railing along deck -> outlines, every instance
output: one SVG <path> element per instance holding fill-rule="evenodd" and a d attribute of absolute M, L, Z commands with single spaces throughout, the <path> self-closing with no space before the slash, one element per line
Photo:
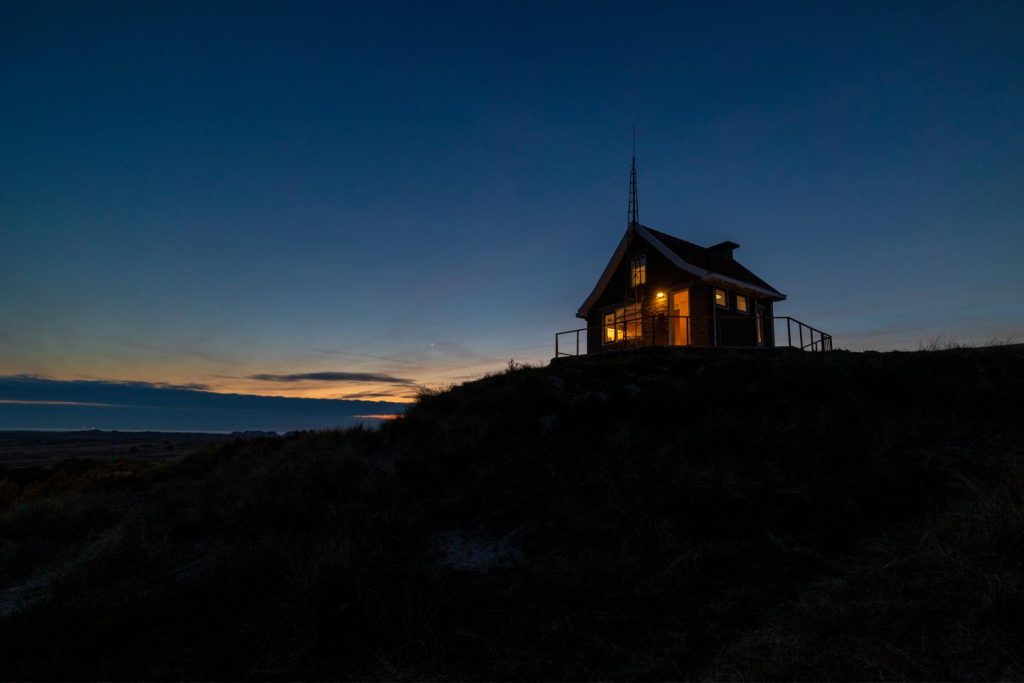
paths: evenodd
<path fill-rule="evenodd" d="M 771 318 L 772 322 L 786 320 L 787 346 L 802 350 L 821 351 L 833 351 L 832 336 L 789 316 Z M 793 344 L 793 324 L 797 329 L 797 344 Z M 805 341 L 805 329 L 808 335 Z"/>
<path fill-rule="evenodd" d="M 745 346 L 749 347 L 792 348 L 807 351 L 832 351 L 833 339 L 831 335 L 789 316 L 740 318 L 734 317 L 723 318 L 663 315 L 617 320 L 614 327 L 616 339 L 611 342 L 614 349 L 650 346 L 689 346 L 697 348 Z M 556 357 L 581 355 L 580 335 L 584 332 L 584 346 L 581 353 L 587 353 L 585 346 L 591 330 L 596 330 L 599 336 L 605 334 L 606 326 L 600 325 L 559 332 L 555 334 Z M 760 343 L 742 345 L 724 344 L 723 321 L 731 325 L 737 322 L 752 324 L 756 337 L 759 320 L 764 326 L 760 331 Z M 671 344 L 670 335 L 659 343 L 657 333 L 663 320 L 671 330 L 674 320 L 682 320 L 685 327 L 686 344 Z M 711 344 L 693 344 L 693 327 L 710 322 Z M 785 343 L 780 343 L 780 332 L 783 321 L 785 325 Z M 629 329 L 640 330 L 640 334 L 633 336 L 626 335 Z M 650 340 L 644 332 L 651 328 Z"/>

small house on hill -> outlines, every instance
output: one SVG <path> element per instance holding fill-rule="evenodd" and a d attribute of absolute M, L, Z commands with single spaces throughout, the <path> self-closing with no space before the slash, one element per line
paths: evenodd
<path fill-rule="evenodd" d="M 579 308 L 577 316 L 588 322 L 588 351 L 593 352 L 633 346 L 671 345 L 680 346 L 774 346 L 774 329 L 769 323 L 773 316 L 773 304 L 787 297 L 735 260 L 733 253 L 740 245 L 729 241 L 704 247 L 636 223 L 630 226 L 590 295 Z"/>
<path fill-rule="evenodd" d="M 747 347 L 791 346 L 808 350 L 831 350 L 831 336 L 791 318 L 774 316 L 774 305 L 787 297 L 735 259 L 734 252 L 741 246 L 729 240 L 705 247 L 638 223 L 635 157 L 631 174 L 628 228 L 592 291 L 575 314 L 587 322 L 587 327 L 556 334 L 556 355 L 591 354 L 642 346 Z"/>

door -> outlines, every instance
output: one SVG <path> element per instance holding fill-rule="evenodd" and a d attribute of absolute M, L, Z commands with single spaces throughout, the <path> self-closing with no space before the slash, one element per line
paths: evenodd
<path fill-rule="evenodd" d="M 670 345 L 685 346 L 689 345 L 690 330 L 689 323 L 690 308 L 689 303 L 689 290 L 685 289 L 670 293 L 669 302 L 669 317 Z"/>
<path fill-rule="evenodd" d="M 765 346 L 767 337 L 766 321 L 767 321 L 766 307 L 758 303 L 755 308 L 756 313 L 755 322 L 756 342 L 757 346 Z"/>

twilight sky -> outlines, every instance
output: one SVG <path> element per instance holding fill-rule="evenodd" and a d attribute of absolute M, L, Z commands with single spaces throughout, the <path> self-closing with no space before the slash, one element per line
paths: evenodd
<path fill-rule="evenodd" d="M 580 326 L 574 316 L 625 229 L 631 124 L 637 127 L 641 222 L 699 243 L 739 241 L 738 259 L 790 297 L 775 310 L 833 332 L 838 346 L 854 349 L 915 348 L 940 336 L 975 343 L 1024 333 L 1024 2 L 683 3 L 500 3 L 5 2 L 0 12 L 0 374 L 197 386 L 224 392 L 310 397 L 408 399 L 419 385 L 457 382 L 516 360 L 541 363 L 553 355 L 553 332 Z"/>

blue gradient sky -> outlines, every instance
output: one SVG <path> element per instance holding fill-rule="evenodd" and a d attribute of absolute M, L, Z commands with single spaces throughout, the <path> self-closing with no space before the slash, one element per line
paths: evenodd
<path fill-rule="evenodd" d="M 736 257 L 790 297 L 776 310 L 831 331 L 846 348 L 912 348 L 941 336 L 972 342 L 1024 333 L 1024 3 L 410 3 L 3 3 L 0 15 L 0 374 L 198 384 L 218 391 L 292 396 L 409 398 L 418 385 L 458 381 L 516 360 L 541 362 L 552 355 L 552 332 L 578 326 L 574 316 L 625 228 L 630 125 L 638 127 L 641 222 L 702 244 L 731 239 L 743 244 Z"/>

